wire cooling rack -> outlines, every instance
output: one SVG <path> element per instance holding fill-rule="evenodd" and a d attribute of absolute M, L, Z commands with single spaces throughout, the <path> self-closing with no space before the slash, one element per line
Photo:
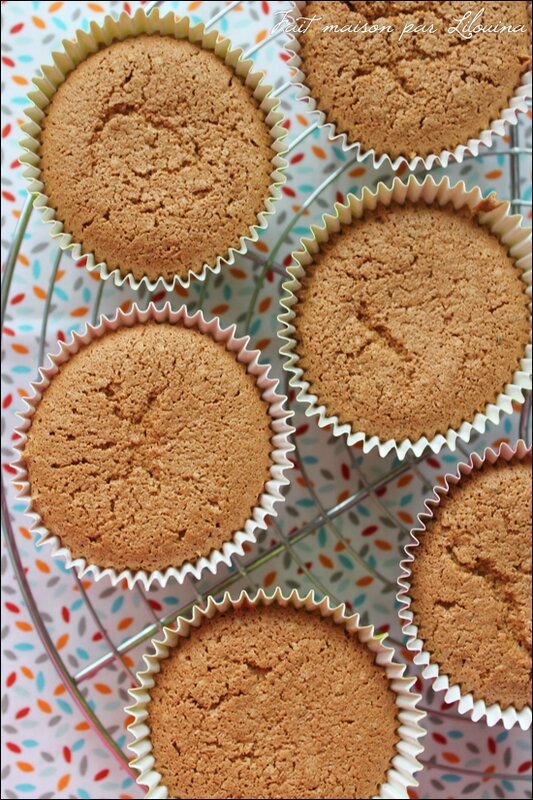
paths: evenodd
<path fill-rule="evenodd" d="M 455 454 L 425 455 L 403 461 L 366 456 L 320 430 L 295 406 L 296 441 L 295 464 L 285 505 L 255 547 L 231 568 L 180 588 L 146 592 L 83 581 L 54 563 L 47 567 L 47 581 L 33 569 L 34 554 L 17 532 L 24 529 L 24 516 L 2 471 L 2 529 L 22 596 L 46 651 L 73 701 L 124 770 L 130 774 L 125 753 L 123 706 L 141 656 L 160 629 L 212 595 L 278 585 L 329 596 L 355 610 L 389 636 L 400 657 L 406 658 L 396 618 L 394 598 L 400 553 L 409 530 L 432 486 L 464 456 L 502 439 L 530 438 L 531 397 L 501 426 L 493 426 Z M 236 265 L 231 276 L 210 276 L 201 287 L 154 295 L 96 282 L 48 239 L 28 196 L 20 213 L 5 265 L 2 289 L 2 346 L 6 378 L 11 370 L 5 331 L 16 332 L 32 363 L 33 376 L 56 341 L 77 325 L 76 314 L 88 322 L 137 300 L 141 304 L 166 302 L 221 315 L 225 323 L 237 321 L 239 333 L 248 333 L 284 383 L 275 337 L 278 294 L 285 268 L 299 237 L 339 198 L 393 176 L 359 165 L 355 158 L 338 151 L 306 114 L 306 104 L 296 98 L 283 52 L 284 34 L 271 32 L 274 12 L 290 3 L 149 3 L 186 14 L 187 5 L 197 6 L 210 27 L 223 29 L 267 74 L 289 122 L 286 142 L 290 164 L 285 196 L 266 234 Z M 497 729 L 492 735 L 501 756 L 485 753 L 489 730 L 458 716 L 427 690 L 422 704 L 428 712 L 426 749 L 419 797 L 447 797 L 453 786 L 454 796 L 471 796 L 478 790 L 488 797 L 527 797 L 529 775 L 522 768 L 529 744 L 525 734 Z M 531 216 L 527 169 L 531 154 L 529 125 L 523 121 L 500 146 L 447 171 L 451 175 L 510 199 L 515 212 Z M 62 624 L 49 605 L 43 606 L 43 582 L 51 592 L 75 593 L 79 632 L 70 650 L 59 646 Z M 38 281 L 39 315 L 29 323 L 17 308 L 24 289 L 31 293 L 33 279 L 21 257 L 31 231 L 41 263 L 48 266 Z M 119 607 L 132 608 L 127 635 L 117 634 L 114 615 Z M 4 442 L 11 441 L 16 405 L 4 414 Z M 104 705 L 95 697 L 94 687 L 105 685 L 118 701 Z M 62 287 L 67 272 L 75 275 L 66 293 Z M 87 647 L 89 627 L 96 647 Z M 268 21 L 258 18 L 258 5 Z M 279 69 L 272 67 L 273 52 Z"/>

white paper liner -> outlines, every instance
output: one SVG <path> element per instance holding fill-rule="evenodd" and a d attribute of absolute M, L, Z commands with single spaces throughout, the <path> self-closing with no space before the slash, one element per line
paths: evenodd
<path fill-rule="evenodd" d="M 107 15 L 101 25 L 91 22 L 89 33 L 78 29 L 73 40 L 62 40 L 63 50 L 51 53 L 53 64 L 41 66 L 42 76 L 32 80 L 38 90 L 28 93 L 32 105 L 24 111 L 29 120 L 20 127 L 26 136 L 20 143 L 23 150 L 19 160 L 25 167 L 23 174 L 29 181 L 28 191 L 34 196 L 34 207 L 39 210 L 42 221 L 48 225 L 51 236 L 63 250 L 71 250 L 75 260 L 85 258 L 87 269 L 105 279 L 111 278 L 117 287 L 127 282 L 134 291 L 144 284 L 149 290 L 163 289 L 170 291 L 178 284 L 187 289 L 192 279 L 204 280 L 209 272 L 218 273 L 222 265 L 233 266 L 236 254 L 246 254 L 248 243 L 258 241 L 260 231 L 267 229 L 269 217 L 275 212 L 275 203 L 281 196 L 281 187 L 286 179 L 284 172 L 288 164 L 281 154 L 286 150 L 282 140 L 287 133 L 282 124 L 283 116 L 278 109 L 281 101 L 271 96 L 271 88 L 263 83 L 263 73 L 253 72 L 253 60 L 242 60 L 242 49 L 232 49 L 231 42 L 214 30 L 205 34 L 204 23 L 193 25 L 188 17 L 178 18 L 172 11 L 162 16 L 157 7 L 147 14 L 141 7 L 131 16 L 123 11 L 117 19 Z M 239 244 L 217 257 L 214 264 L 204 264 L 197 273 L 191 268 L 186 276 L 176 275 L 170 280 L 160 277 L 154 281 L 145 276 L 139 281 L 130 273 L 123 276 L 119 268 L 110 269 L 104 261 L 96 262 L 94 254 L 85 252 L 72 235 L 64 230 L 63 222 L 57 219 L 55 210 L 49 206 L 41 178 L 39 148 L 40 124 L 45 115 L 45 111 L 57 89 L 75 67 L 102 46 L 144 33 L 170 35 L 178 39 L 185 38 L 213 52 L 242 78 L 245 85 L 251 88 L 260 108 L 265 112 L 265 123 L 269 129 L 273 154 L 270 193 L 257 217 L 257 223 L 250 227 L 248 233 L 240 237 Z"/>
<path fill-rule="evenodd" d="M 155 764 L 147 721 L 149 714 L 150 690 L 155 684 L 155 676 L 160 670 L 160 661 L 168 657 L 171 649 L 179 645 L 179 640 L 190 636 L 194 628 L 198 628 L 205 618 L 209 619 L 231 608 L 277 605 L 310 611 L 319 611 L 323 617 L 331 617 L 335 623 L 343 625 L 347 631 L 376 654 L 375 663 L 384 668 L 396 697 L 399 721 L 397 750 L 387 774 L 387 782 L 381 785 L 378 797 L 397 800 L 409 797 L 407 789 L 418 785 L 414 776 L 422 767 L 417 759 L 424 749 L 419 740 L 426 734 L 420 723 L 426 713 L 416 708 L 421 697 L 412 691 L 416 679 L 404 676 L 406 666 L 394 662 L 394 650 L 383 643 L 383 637 L 375 636 L 373 626 L 360 626 L 359 614 L 347 615 L 345 605 L 331 606 L 328 598 L 324 598 L 319 604 L 315 600 L 312 591 L 302 598 L 295 589 L 286 597 L 279 588 L 272 594 L 267 594 L 261 589 L 251 598 L 244 590 L 235 601 L 227 592 L 219 602 L 210 597 L 204 610 L 196 605 L 190 621 L 180 617 L 172 628 L 162 628 L 163 639 L 152 640 L 153 652 L 142 657 L 146 668 L 137 675 L 138 687 L 128 690 L 135 703 L 126 710 L 135 720 L 127 727 L 134 740 L 127 746 L 136 755 L 130 765 L 139 773 L 137 783 L 149 789 L 145 798 L 165 798 L 169 796 L 167 788 L 162 784 L 162 776 L 154 768 Z"/>
<path fill-rule="evenodd" d="M 508 107 L 502 110 L 499 117 L 491 122 L 489 128 L 480 132 L 477 137 L 471 139 L 452 150 L 444 149 L 439 153 L 422 156 L 418 155 L 410 159 L 405 156 L 399 156 L 393 159 L 387 153 L 378 153 L 373 149 L 364 150 L 359 142 L 349 142 L 347 133 L 338 132 L 334 123 L 328 122 L 326 113 L 317 107 L 317 101 L 312 97 L 310 88 L 305 83 L 306 77 L 299 54 L 300 44 L 296 34 L 288 33 L 288 41 L 285 47 L 291 55 L 288 64 L 294 71 L 292 81 L 297 89 L 297 97 L 305 101 L 307 106 L 307 113 L 312 121 L 317 127 L 326 129 L 329 140 L 344 152 L 355 155 L 359 163 L 369 162 L 375 170 L 388 164 L 393 172 L 405 164 L 411 172 L 417 169 L 429 170 L 435 167 L 447 167 L 450 162 L 462 163 L 465 157 L 483 155 L 484 149 L 492 147 L 496 139 L 504 137 L 507 133 L 507 125 L 517 126 L 520 113 L 527 113 L 529 108 L 528 100 L 532 98 L 532 71 L 529 70 L 523 74 Z M 292 14 L 296 19 L 305 11 L 306 0 L 293 2 L 294 8 Z M 531 17 L 531 2 L 528 7 Z"/>
<path fill-rule="evenodd" d="M 411 451 L 418 457 L 427 447 L 437 454 L 446 444 L 453 452 L 458 441 L 469 442 L 473 431 L 484 433 L 488 421 L 498 424 L 501 415 L 513 413 L 513 403 L 524 403 L 524 391 L 531 389 L 532 351 L 531 336 L 518 369 L 493 403 L 487 404 L 483 412 L 475 415 L 474 419 L 464 421 L 457 430 L 451 429 L 430 439 L 424 436 L 417 440 L 381 440 L 377 435 L 369 436 L 365 432 L 356 430 L 348 423 L 343 423 L 319 401 L 299 364 L 294 321 L 296 314 L 294 308 L 298 301 L 297 293 L 301 287 L 301 279 L 323 244 L 344 225 L 362 216 L 367 209 L 374 210 L 378 204 L 385 204 L 423 201 L 444 206 L 451 202 L 456 210 L 468 206 L 473 212 L 481 206 L 490 210 L 476 212 L 478 221 L 492 232 L 506 248 L 521 272 L 527 293 L 531 298 L 531 230 L 522 226 L 522 216 L 510 214 L 510 203 L 500 201 L 493 195 L 484 199 L 479 186 L 467 192 L 464 181 L 451 185 L 447 176 L 436 183 L 430 175 L 421 184 L 413 175 L 405 183 L 396 177 L 390 186 L 380 183 L 374 192 L 365 186 L 360 197 L 349 194 L 345 204 L 335 203 L 333 214 L 323 214 L 321 226 L 311 226 L 311 237 L 301 238 L 301 249 L 292 254 L 295 263 L 287 269 L 289 280 L 283 284 L 284 294 L 281 300 L 282 312 L 277 319 L 284 326 L 278 333 L 284 343 L 279 350 L 285 358 L 284 368 L 291 374 L 289 384 L 296 390 L 297 400 L 306 405 L 305 415 L 309 417 L 316 416 L 319 427 L 331 427 L 333 435 L 346 437 L 348 445 L 362 444 L 364 454 L 376 447 L 382 457 L 394 450 L 401 461 Z"/>
<path fill-rule="evenodd" d="M 282 489 L 290 483 L 284 472 L 293 466 L 288 454 L 295 448 L 289 438 L 295 429 L 288 422 L 293 412 L 285 410 L 286 398 L 277 392 L 279 381 L 269 376 L 271 366 L 259 363 L 260 351 L 247 349 L 249 337 L 236 337 L 236 325 L 222 329 L 218 317 L 207 321 L 200 310 L 191 316 L 184 305 L 174 312 L 168 302 L 159 310 L 152 302 L 144 311 L 135 304 L 127 313 L 119 310 L 113 318 L 101 317 L 98 326 L 87 324 L 83 332 L 73 334 L 69 341 L 60 343 L 59 352 L 46 356 L 51 366 L 42 366 L 39 371 L 41 379 L 31 384 L 33 394 L 25 399 L 26 409 L 18 415 L 22 422 L 15 432 L 18 436 L 15 447 L 18 457 L 13 466 L 18 470 L 14 482 L 19 488 L 20 497 L 27 502 L 27 511 L 33 520 L 30 530 L 38 536 L 37 546 L 47 545 L 51 556 L 62 561 L 67 568 L 74 568 L 81 578 L 90 574 L 96 582 L 107 576 L 114 586 L 124 580 L 131 589 L 139 581 L 147 590 L 153 582 L 163 586 L 173 579 L 182 584 L 188 576 L 199 579 L 206 570 L 215 575 L 220 563 L 230 567 L 234 556 L 244 556 L 244 545 L 256 542 L 256 531 L 266 529 L 268 517 L 277 517 L 276 505 L 284 499 Z M 253 377 L 263 400 L 268 404 L 271 432 L 271 465 L 269 478 L 266 482 L 260 500 L 241 530 L 236 532 L 220 549 L 213 549 L 208 556 L 203 556 L 194 562 L 186 561 L 179 566 L 172 566 L 163 571 L 131 571 L 127 569 L 118 572 L 113 568 L 103 568 L 89 562 L 84 558 L 74 558 L 69 549 L 61 544 L 60 538 L 47 530 L 42 519 L 34 508 L 24 452 L 27 435 L 33 416 L 42 396 L 61 366 L 87 344 L 122 326 L 132 326 L 149 320 L 179 324 L 189 328 L 196 328 L 202 333 L 225 345 L 226 350 L 234 353 L 237 361 L 245 365 L 247 373 Z"/>
<path fill-rule="evenodd" d="M 411 605 L 410 591 L 411 565 L 416 557 L 416 550 L 443 497 L 449 493 L 451 487 L 457 485 L 463 477 L 471 474 L 473 470 L 480 470 L 485 463 L 493 464 L 499 459 L 509 462 L 514 458 L 524 459 L 532 451 L 523 440 L 519 440 L 513 448 L 504 442 L 497 450 L 488 447 L 481 456 L 474 452 L 467 463 L 458 463 L 456 472 L 445 476 L 444 485 L 435 487 L 431 498 L 425 502 L 425 511 L 418 516 L 419 525 L 410 532 L 410 541 L 404 547 L 406 558 L 400 562 L 402 573 L 397 582 L 400 589 L 397 595 L 397 599 L 401 605 L 399 612 L 404 635 L 408 637 L 407 649 L 415 654 L 413 661 L 417 665 L 422 667 L 422 677 L 430 681 L 435 692 L 444 692 L 444 701 L 448 704 L 454 703 L 459 713 L 468 716 L 475 722 L 484 719 L 490 728 L 501 721 L 507 730 L 518 724 L 524 732 L 532 726 L 532 707 L 524 707 L 521 711 L 511 707 L 504 709 L 497 703 L 487 706 L 484 700 L 475 700 L 472 693 L 463 694 L 459 685 L 451 683 L 449 677 L 441 673 L 439 666 L 433 661 L 430 653 L 424 649 L 424 642 L 419 636 L 418 627 L 413 623 L 414 615 L 410 609 Z"/>

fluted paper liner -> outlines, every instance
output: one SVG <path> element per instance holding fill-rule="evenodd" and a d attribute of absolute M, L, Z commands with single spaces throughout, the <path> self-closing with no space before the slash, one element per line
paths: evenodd
<path fill-rule="evenodd" d="M 418 457 L 427 448 L 437 454 L 446 444 L 453 452 L 458 441 L 469 442 L 473 431 L 484 433 L 487 422 L 498 423 L 502 414 L 512 414 L 514 403 L 524 403 L 524 391 L 531 389 L 532 348 L 530 339 L 518 368 L 496 398 L 471 420 L 464 420 L 458 429 L 450 429 L 444 434 L 439 433 L 431 439 L 424 436 L 415 441 L 390 439 L 385 441 L 340 421 L 325 405 L 321 404 L 299 363 L 294 321 L 296 314 L 294 308 L 298 302 L 297 294 L 302 285 L 301 280 L 323 244 L 345 224 L 362 217 L 366 210 L 374 210 L 378 204 L 417 202 L 436 203 L 442 207 L 450 203 L 457 210 L 467 205 L 475 214 L 479 223 L 489 229 L 507 249 L 519 270 L 531 298 L 531 230 L 522 226 L 522 216 L 510 214 L 510 203 L 498 200 L 494 195 L 484 199 L 478 186 L 467 192 L 464 181 L 451 186 L 447 176 L 437 183 L 429 175 L 421 184 L 413 175 L 405 184 L 397 177 L 389 187 L 380 182 L 374 192 L 365 186 L 360 197 L 349 194 L 345 204 L 336 203 L 333 213 L 323 214 L 321 226 L 311 226 L 311 236 L 300 240 L 301 249 L 293 254 L 294 264 L 287 269 L 289 280 L 283 284 L 284 293 L 281 300 L 282 312 L 278 318 L 283 327 L 278 333 L 283 342 L 279 352 L 285 357 L 284 367 L 291 375 L 289 383 L 296 391 L 297 400 L 306 405 L 305 415 L 309 417 L 316 416 L 319 427 L 331 427 L 334 436 L 345 436 L 349 446 L 361 443 L 365 454 L 376 447 L 382 457 L 394 450 L 401 460 L 411 451 Z"/>
<path fill-rule="evenodd" d="M 477 136 L 469 139 L 452 150 L 444 149 L 439 152 L 423 156 L 419 155 L 409 158 L 403 155 L 393 158 L 386 153 L 378 153 L 373 149 L 364 150 L 360 142 L 350 142 L 346 132 L 338 132 L 335 124 L 327 121 L 327 114 L 318 107 L 309 87 L 305 83 L 306 77 L 302 60 L 299 54 L 300 44 L 296 35 L 289 32 L 286 47 L 291 56 L 287 64 L 294 70 L 292 80 L 297 90 L 297 97 L 306 102 L 308 115 L 317 128 L 322 128 L 326 130 L 329 140 L 346 153 L 354 154 L 360 163 L 369 162 L 375 170 L 388 164 L 393 172 L 405 164 L 411 172 L 417 169 L 429 170 L 435 167 L 447 167 L 449 163 L 462 163 L 466 157 L 483 155 L 486 148 L 492 147 L 496 141 L 507 135 L 507 125 L 514 126 L 518 124 L 520 113 L 527 113 L 529 109 L 528 101 L 532 96 L 532 73 L 531 69 L 523 73 L 521 80 L 507 106 L 500 113 L 499 117 L 491 121 L 489 128 L 479 132 Z M 297 18 L 304 11 L 306 4 L 304 0 L 293 3 L 292 17 Z M 528 10 L 531 18 L 531 2 Z"/>
<path fill-rule="evenodd" d="M 231 42 L 216 31 L 206 32 L 203 23 L 193 25 L 188 17 L 179 18 L 171 12 L 161 16 L 158 7 L 147 13 L 140 7 L 132 17 L 124 11 L 117 19 L 107 15 L 101 25 L 91 21 L 89 32 L 78 30 L 73 40 L 62 40 L 63 51 L 52 52 L 53 65 L 41 66 L 42 76 L 32 80 L 37 89 L 29 93 L 28 98 L 32 105 L 24 111 L 30 121 L 23 124 L 22 129 L 26 136 L 20 143 L 23 150 L 20 160 L 26 167 L 22 175 L 29 180 L 29 192 L 34 196 L 34 204 L 61 249 L 71 250 L 75 259 L 85 258 L 87 268 L 104 279 L 112 278 L 118 287 L 127 281 L 133 290 L 145 285 L 149 290 L 164 288 L 169 291 L 177 284 L 187 288 L 193 278 L 204 281 L 209 271 L 217 273 L 223 264 L 230 266 L 235 263 L 235 255 L 247 253 L 248 243 L 258 241 L 259 231 L 267 229 L 269 217 L 274 213 L 275 203 L 281 196 L 281 186 L 285 181 L 284 171 L 288 164 L 281 154 L 285 149 L 281 139 L 287 134 L 282 124 L 283 116 L 278 109 L 280 102 L 271 95 L 271 88 L 263 83 L 263 73 L 253 72 L 253 61 L 242 59 L 242 49 L 232 49 Z M 145 33 L 167 35 L 185 39 L 215 53 L 226 65 L 230 66 L 250 89 L 265 115 L 265 123 L 269 129 L 273 154 L 270 193 L 257 217 L 257 223 L 249 228 L 249 232 L 241 237 L 238 244 L 218 256 L 213 264 L 204 264 L 197 273 L 191 268 L 186 276 L 175 275 L 170 282 L 161 277 L 154 281 L 145 276 L 139 281 L 130 274 L 122 275 L 119 268 L 110 269 L 104 261 L 97 262 L 93 253 L 87 253 L 71 234 L 64 230 L 64 223 L 56 218 L 56 211 L 48 205 L 48 199 L 41 178 L 39 149 L 40 145 L 41 122 L 56 91 L 72 70 L 93 53 L 115 41 L 137 36 Z"/>
<path fill-rule="evenodd" d="M 256 542 L 256 530 L 267 528 L 267 518 L 277 516 L 276 505 L 283 500 L 282 488 L 290 483 L 284 472 L 293 466 L 288 454 L 294 449 L 289 436 L 294 430 L 288 421 L 293 413 L 285 409 L 286 398 L 277 393 L 278 380 L 269 377 L 270 366 L 259 363 L 260 351 L 247 349 L 249 337 L 236 338 L 236 325 L 222 329 L 218 317 L 207 321 L 201 311 L 189 316 L 185 306 L 174 312 L 167 302 L 160 310 L 152 303 L 143 311 L 135 303 L 129 312 L 118 311 L 113 318 L 101 317 L 99 324 L 95 326 L 88 324 L 81 333 L 74 333 L 68 342 L 60 344 L 59 352 L 46 356 L 50 366 L 42 366 L 39 371 L 41 379 L 30 385 L 34 393 L 25 399 L 26 409 L 18 415 L 23 422 L 15 431 L 18 436 L 15 448 L 19 455 L 14 464 L 17 474 L 14 480 L 33 520 L 30 530 L 38 536 L 37 546 L 47 545 L 53 558 L 61 560 L 67 568 L 74 568 L 81 578 L 90 574 L 96 582 L 105 576 L 115 585 L 125 579 L 130 589 L 139 581 L 147 590 L 153 582 L 165 586 L 172 578 L 181 584 L 189 576 L 199 579 L 206 570 L 215 574 L 220 563 L 230 567 L 233 557 L 245 555 L 244 545 Z M 103 568 L 81 557 L 75 558 L 67 547 L 63 546 L 59 538 L 46 528 L 43 521 L 34 508 L 24 452 L 28 431 L 41 398 L 62 365 L 89 343 L 120 327 L 144 323 L 149 320 L 173 323 L 196 329 L 224 345 L 246 369 L 254 379 L 263 399 L 268 404 L 271 432 L 271 465 L 269 478 L 265 484 L 259 503 L 245 522 L 243 528 L 221 547 L 198 559 L 171 566 L 163 571 L 132 571 L 125 569 L 119 572 L 113 568 Z"/>
<path fill-rule="evenodd" d="M 531 728 L 532 716 L 531 706 L 518 710 L 511 706 L 504 709 L 498 703 L 487 705 L 483 699 L 475 700 L 472 693 L 464 694 L 459 685 L 452 683 L 450 677 L 441 673 L 439 666 L 425 648 L 425 643 L 419 636 L 418 628 L 414 623 L 414 615 L 411 610 L 410 581 L 412 573 L 411 566 L 416 557 L 416 551 L 427 528 L 443 498 L 449 493 L 450 489 L 475 470 L 482 469 L 485 463 L 493 464 L 500 459 L 508 462 L 515 458 L 523 459 L 532 451 L 522 439 L 513 447 L 504 443 L 496 450 L 488 447 L 482 455 L 472 454 L 468 462 L 459 463 L 455 473 L 445 475 L 444 486 L 435 487 L 431 498 L 425 502 L 425 511 L 418 516 L 419 525 L 410 532 L 410 541 L 404 546 L 405 558 L 400 564 L 402 573 L 397 582 L 400 588 L 397 597 L 400 604 L 399 616 L 402 622 L 404 636 L 408 637 L 407 649 L 414 653 L 414 663 L 422 668 L 422 676 L 431 682 L 434 692 L 444 692 L 444 702 L 454 705 L 460 714 L 469 716 L 473 721 L 484 720 L 490 728 L 501 721 L 507 730 L 518 724 L 523 731 Z"/>
<path fill-rule="evenodd" d="M 335 623 L 344 626 L 347 632 L 375 653 L 375 663 L 384 668 L 392 689 L 396 696 L 399 741 L 396 746 L 396 753 L 377 797 L 397 800 L 408 797 L 408 788 L 418 785 L 414 775 L 422 768 L 417 758 L 424 749 L 419 740 L 426 733 L 419 723 L 426 715 L 416 707 L 420 697 L 413 692 L 414 678 L 404 677 L 405 666 L 394 662 L 394 650 L 383 643 L 383 638 L 375 636 L 373 626 L 361 626 L 358 614 L 347 615 L 345 605 L 331 606 L 328 598 L 324 598 L 319 604 L 310 591 L 304 598 L 295 590 L 286 596 L 279 587 L 273 594 L 267 594 L 261 589 L 251 598 L 244 590 L 235 601 L 227 592 L 219 602 L 210 597 L 205 610 L 196 605 L 190 620 L 179 618 L 174 626 L 163 628 L 162 638 L 152 641 L 153 651 L 143 656 L 145 667 L 137 676 L 138 687 L 128 690 L 135 703 L 125 710 L 135 719 L 128 728 L 133 740 L 128 746 L 135 756 L 130 765 L 138 772 L 137 783 L 148 788 L 146 798 L 168 798 L 169 794 L 160 773 L 156 771 L 150 736 L 149 715 L 150 691 L 155 684 L 155 677 L 160 670 L 160 661 L 168 657 L 171 650 L 179 645 L 180 639 L 187 638 L 202 624 L 205 618 L 209 619 L 232 608 L 278 605 L 319 612 L 324 617 L 331 617 Z"/>

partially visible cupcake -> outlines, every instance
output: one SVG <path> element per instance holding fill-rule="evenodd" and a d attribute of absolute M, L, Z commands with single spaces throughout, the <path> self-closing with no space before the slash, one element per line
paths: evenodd
<path fill-rule="evenodd" d="M 530 386 L 529 364 L 530 318 L 526 251 L 530 250 L 527 230 L 506 214 L 507 207 L 492 198 L 482 201 L 479 189 L 466 194 L 464 186 L 426 180 L 422 186 L 413 177 L 407 185 L 397 181 L 389 188 L 381 184 L 375 193 L 366 190 L 360 199 L 350 196 L 345 206 L 337 205 L 335 217 L 326 216 L 324 228 L 314 230 L 313 238 L 303 242 L 305 250 L 297 251 L 282 304 L 287 311 L 280 318 L 286 328 L 279 334 L 288 341 L 281 351 L 290 358 L 285 367 L 294 373 L 291 383 L 322 425 L 332 424 L 336 433 L 347 433 L 350 445 L 363 440 L 388 452 L 394 446 L 402 457 L 411 446 L 421 451 L 429 443 L 436 452 L 446 442 L 453 447 L 458 436 L 468 440 L 472 424 L 483 430 L 483 414 L 497 419 L 501 407 L 509 411 L 521 392 L 508 388 L 518 380 L 525 388 Z"/>
<path fill-rule="evenodd" d="M 362 637 L 354 617 L 345 617 L 340 606 L 333 618 L 314 602 L 293 597 L 293 605 L 276 595 L 283 608 L 271 596 L 251 600 L 245 595 L 234 605 L 227 596 L 220 607 L 210 602 L 204 619 L 196 609 L 193 628 L 182 622 L 177 634 L 166 628 L 164 642 L 156 642 L 156 655 L 147 657 L 148 671 L 139 675 L 140 688 L 131 691 L 138 704 L 127 710 L 142 724 L 129 726 L 136 739 L 130 747 L 139 757 L 131 764 L 140 772 L 139 783 L 167 792 L 169 797 L 354 798 L 407 797 L 407 786 L 412 785 L 421 732 L 417 722 L 423 715 L 415 710 L 416 697 L 408 692 L 412 680 L 400 679 L 403 668 L 390 662 L 392 652 L 370 636 L 369 628 Z"/>
<path fill-rule="evenodd" d="M 281 115 L 271 112 L 275 101 L 264 100 L 268 89 L 260 85 L 260 76 L 250 73 L 251 62 L 238 61 L 239 51 L 232 56 L 228 41 L 192 28 L 171 14 L 159 21 L 158 13 L 146 16 L 142 11 L 135 16 L 137 30 L 132 31 L 131 18 L 123 14 L 116 23 L 106 18 L 101 29 L 90 28 L 94 44 L 80 34 L 84 55 L 48 93 L 49 102 L 33 97 L 43 110 L 27 112 L 39 122 L 23 160 L 37 167 L 42 200 L 62 225 L 62 231 L 107 274 L 116 270 L 118 282 L 130 277 L 135 286 L 143 279 L 153 286 L 161 279 L 171 286 L 175 278 L 186 284 L 191 274 L 205 277 L 205 266 L 216 268 L 261 224 L 276 188 Z"/>
<path fill-rule="evenodd" d="M 409 159 L 450 151 L 480 137 L 511 103 L 531 62 L 531 25 L 527 2 L 491 2 L 484 5 L 479 16 L 479 3 L 469 2 L 340 2 L 315 0 L 298 4 L 301 15 L 314 20 L 299 36 L 298 55 L 305 82 L 328 122 L 336 126 L 336 133 L 346 133 L 349 143 L 359 142 L 363 150 Z M 477 32 L 469 35 L 469 30 L 480 25 L 498 27 L 499 32 Z"/>
<path fill-rule="evenodd" d="M 454 479 L 424 521 L 424 528 L 413 531 L 413 542 L 405 548 L 409 558 L 402 564 L 406 576 L 399 581 L 403 589 L 398 597 L 405 607 L 401 614 L 406 623 L 406 633 L 410 636 L 409 649 L 425 654 L 414 658 L 417 664 L 427 664 L 427 677 L 445 676 L 446 683 L 435 688 L 450 689 L 447 702 L 469 696 L 461 711 L 477 709 L 477 718 L 488 708 L 497 709 L 502 716 L 510 709 L 525 727 L 526 715 L 531 720 L 532 621 L 531 616 L 532 575 L 531 570 L 531 488 L 532 474 L 531 451 L 522 442 L 514 453 L 508 447 L 502 455 L 489 450 L 490 458 L 478 459 L 473 465 L 461 465 L 458 478 Z"/>
<path fill-rule="evenodd" d="M 527 461 L 489 465 L 465 478 L 443 500 L 421 541 L 411 568 L 411 607 L 420 638 L 442 670 L 465 694 L 471 692 L 476 700 L 482 698 L 489 704 L 498 703 L 504 708 L 511 705 L 520 710 L 531 703 L 531 599 L 532 585 L 531 562 L 531 489 L 532 473 L 531 455 Z"/>
<path fill-rule="evenodd" d="M 144 325 L 134 309 L 119 328 L 105 320 L 87 343 L 74 341 L 72 348 L 45 373 L 45 384 L 30 402 L 20 464 L 26 484 L 25 492 L 48 538 L 57 537 L 61 553 L 66 552 L 68 563 L 115 576 L 179 576 L 197 562 L 212 569 L 231 554 L 242 551 L 242 543 L 254 541 L 253 530 L 262 525 L 280 494 L 289 448 L 287 414 L 265 367 L 257 363 L 257 352 L 245 350 L 243 341 L 233 338 L 231 329 L 222 330 L 216 321 L 205 323 L 200 315 L 190 319 L 185 312 L 156 311 L 152 308 Z"/>

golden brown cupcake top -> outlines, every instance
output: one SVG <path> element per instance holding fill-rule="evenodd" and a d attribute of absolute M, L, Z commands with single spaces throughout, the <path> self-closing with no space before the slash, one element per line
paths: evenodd
<path fill-rule="evenodd" d="M 527 461 L 507 463 L 501 460 L 494 466 L 486 465 L 461 481 L 442 501 L 414 553 L 410 594 L 414 619 L 425 647 L 442 673 L 449 677 L 451 685 L 458 684 L 464 694 L 471 692 L 476 700 L 483 699 L 488 704 L 499 703 L 504 709 L 513 704 L 518 710 L 531 703 L 531 485 L 532 473 L 530 456 Z"/>
<path fill-rule="evenodd" d="M 68 233 L 99 261 L 105 261 L 110 269 L 119 268 L 122 275 L 132 273 L 136 279 L 172 279 L 175 274 L 185 277 L 190 269 L 198 271 L 205 262 L 211 265 L 231 247 L 239 246 L 239 237 L 247 235 L 268 197 L 274 152 L 264 113 L 250 91 L 232 69 L 213 53 L 183 39 L 156 35 L 142 35 L 109 45 L 82 62 L 69 75 L 53 97 L 42 124 L 40 159 L 44 191 Z"/>
<path fill-rule="evenodd" d="M 151 322 L 117 329 L 90 343 L 64 364 L 45 391 L 33 417 L 23 455 L 27 465 L 33 503 L 48 530 L 77 556 L 101 567 L 150 571 L 179 565 L 219 547 L 244 526 L 261 495 L 270 470 L 271 433 L 268 407 L 244 365 L 209 336 L 177 324 Z"/>
<path fill-rule="evenodd" d="M 350 142 L 360 142 L 364 150 L 374 149 L 377 153 L 410 158 L 450 150 L 480 135 L 507 107 L 530 63 L 530 20 L 526 2 L 381 2 L 328 2 L 308 2 L 301 14 L 306 17 L 321 17 L 299 36 L 305 81 L 329 121 L 337 126 L 337 132 L 346 132 Z M 476 33 L 469 39 L 448 30 L 457 27 L 466 32 L 468 24 L 487 26 L 508 25 L 514 28 L 524 26 L 525 32 Z M 357 31 L 375 25 L 379 32 L 356 33 L 324 31 L 326 25 L 350 26 Z M 482 18 L 472 20 L 482 7 Z"/>
<path fill-rule="evenodd" d="M 311 391 L 333 416 L 370 436 L 376 435 L 382 440 L 431 438 L 472 419 L 495 399 L 520 365 L 530 334 L 528 299 L 521 273 L 495 235 L 478 223 L 470 211 L 423 204 L 381 206 L 343 228 L 326 243 L 307 270 L 295 309 L 296 349 Z"/>
<path fill-rule="evenodd" d="M 374 655 L 340 626 L 313 613 L 273 607 L 227 612 L 203 623 L 162 662 L 148 709 L 155 770 L 160 772 L 171 797 L 194 798 L 327 798 L 368 798 L 377 794 L 394 757 L 398 735 L 397 706 L 384 669 L 374 664 Z"/>

